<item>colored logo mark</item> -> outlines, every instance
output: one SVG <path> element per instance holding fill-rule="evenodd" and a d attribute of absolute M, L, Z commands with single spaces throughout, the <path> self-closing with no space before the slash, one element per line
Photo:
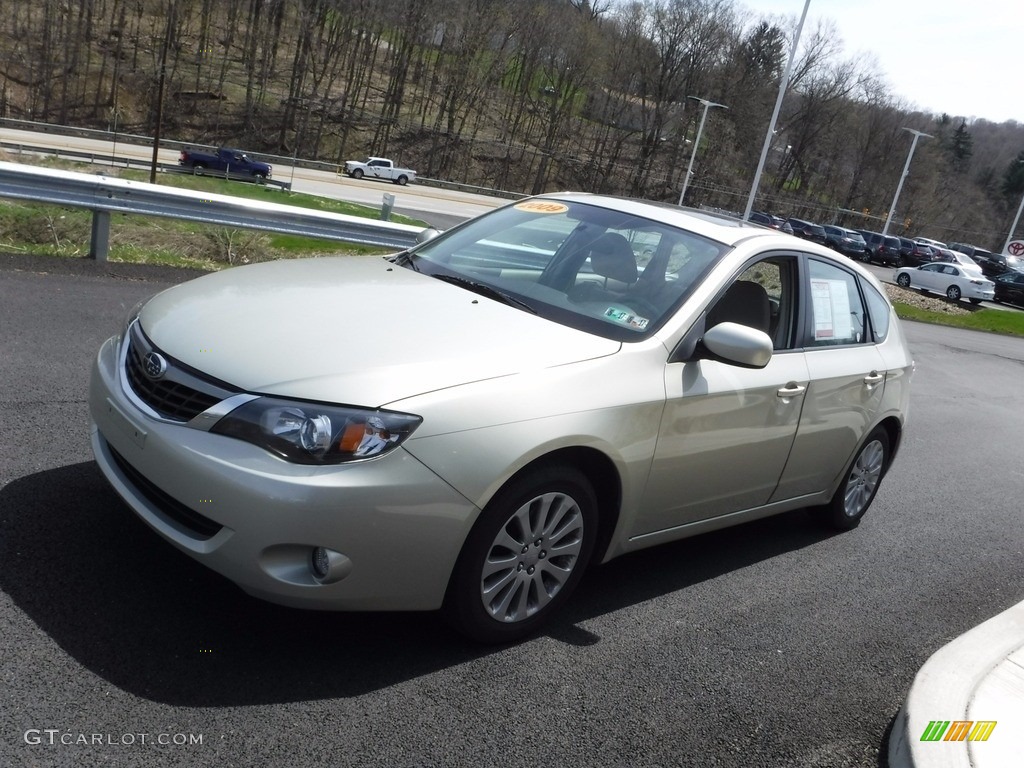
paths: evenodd
<path fill-rule="evenodd" d="M 998 721 L 930 721 L 920 739 L 922 741 L 988 741 Z"/>

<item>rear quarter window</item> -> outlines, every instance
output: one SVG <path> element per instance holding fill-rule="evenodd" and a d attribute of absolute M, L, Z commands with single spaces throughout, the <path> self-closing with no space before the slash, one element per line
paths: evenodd
<path fill-rule="evenodd" d="M 890 310 L 888 302 L 874 287 L 865 281 L 861 281 L 862 288 L 871 325 L 871 332 L 873 340 L 877 343 L 884 341 L 888 334 L 890 323 Z"/>

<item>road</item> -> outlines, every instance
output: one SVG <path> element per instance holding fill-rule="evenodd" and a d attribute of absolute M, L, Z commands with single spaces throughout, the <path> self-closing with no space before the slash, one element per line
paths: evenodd
<path fill-rule="evenodd" d="M 528 766 L 716 766 L 730 768 L 877 768 L 888 728 L 916 671 L 931 654 L 953 637 L 1024 598 L 1024 537 L 1019 516 L 1022 475 L 1019 437 L 1024 431 L 1018 390 L 1024 368 L 1024 340 L 906 323 L 917 362 L 910 423 L 899 458 L 862 526 L 842 535 L 820 530 L 800 511 L 628 556 L 595 570 L 550 633 L 510 648 L 477 648 L 452 635 L 434 615 L 306 613 L 262 604 L 165 544 L 119 502 L 92 462 L 87 437 L 86 386 L 91 356 L 137 300 L 185 276 L 162 269 L 61 260 L 0 258 L 0 632 L 0 766 Z"/>
<path fill-rule="evenodd" d="M 462 220 L 485 212 L 508 202 L 504 199 L 454 190 L 448 190 L 414 184 L 402 187 L 390 183 L 372 180 L 357 181 L 332 173 L 299 167 L 283 166 L 278 163 L 273 167 L 273 179 L 292 182 L 293 191 L 353 202 L 380 208 L 385 193 L 395 195 L 395 211 L 423 219 L 440 228 L 447 228 Z M 23 145 L 94 153 L 103 165 L 112 156 L 133 158 L 150 162 L 153 147 L 119 142 L 114 143 L 94 139 L 0 128 L 0 140 Z M 179 152 L 163 149 L 158 154 L 159 163 L 177 164 Z M 7 150 L 12 160 L 18 160 L 17 151 Z"/>

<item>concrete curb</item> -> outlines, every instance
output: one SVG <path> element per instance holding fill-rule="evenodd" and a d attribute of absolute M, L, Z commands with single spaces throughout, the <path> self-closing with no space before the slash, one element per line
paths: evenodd
<path fill-rule="evenodd" d="M 986 621 L 938 650 L 919 671 L 912 684 L 905 703 L 898 714 L 890 735 L 888 759 L 890 768 L 989 768 L 1021 766 L 1024 749 L 1024 606 L 1023 602 Z M 998 721 L 988 741 L 921 741 L 930 722 L 935 721 Z"/>

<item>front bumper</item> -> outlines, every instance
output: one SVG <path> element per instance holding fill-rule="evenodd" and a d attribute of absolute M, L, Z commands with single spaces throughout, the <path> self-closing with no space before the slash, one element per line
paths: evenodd
<path fill-rule="evenodd" d="M 107 479 L 132 510 L 165 539 L 258 598 L 296 607 L 333 610 L 427 610 L 439 608 L 461 546 L 479 510 L 401 447 L 381 458 L 328 467 L 290 464 L 247 442 L 148 417 L 124 394 L 117 337 L 102 345 L 93 366 L 90 389 L 91 437 L 96 461 Z M 351 561 L 343 576 L 332 583 L 320 583 L 309 566 L 313 547 L 331 548 Z"/>

